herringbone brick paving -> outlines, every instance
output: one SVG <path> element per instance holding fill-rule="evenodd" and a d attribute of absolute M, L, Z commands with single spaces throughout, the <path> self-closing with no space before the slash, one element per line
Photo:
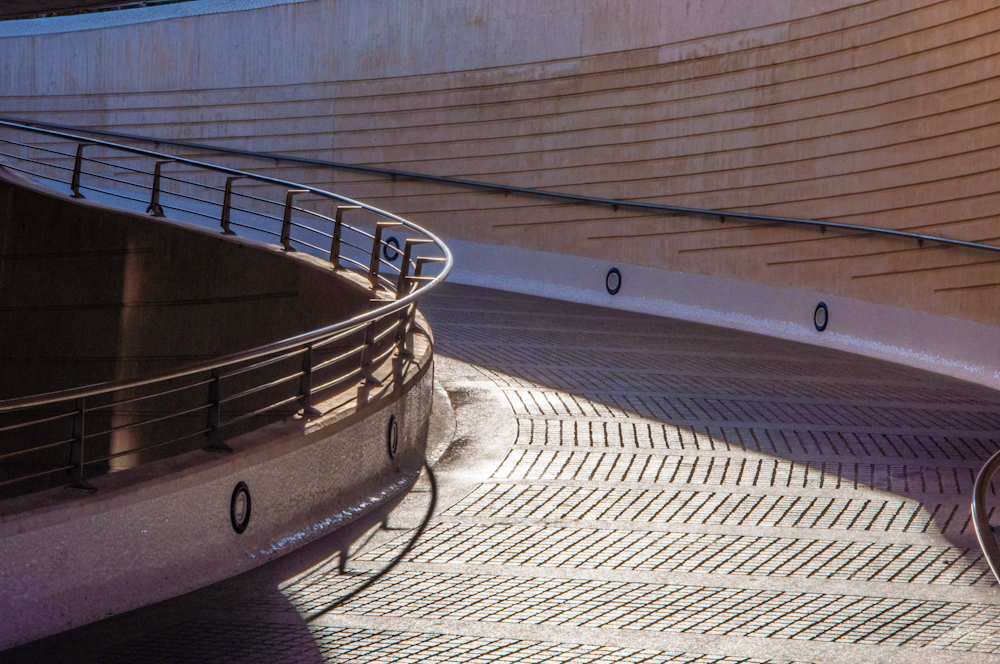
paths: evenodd
<path fill-rule="evenodd" d="M 754 664 L 867 661 L 988 662 L 1000 655 L 1000 592 L 970 531 L 969 498 L 977 470 L 1000 444 L 1000 394 L 959 381 L 853 355 L 712 327 L 451 284 L 421 301 L 436 337 L 437 375 L 456 407 L 457 440 L 438 465 L 443 500 L 430 526 L 402 564 L 342 606 L 332 604 L 391 562 L 413 531 L 375 538 L 355 552 L 346 575 L 331 561 L 280 586 L 280 593 L 261 587 L 243 597 L 240 611 L 209 600 L 209 619 L 180 618 L 168 629 L 105 648 L 101 661 L 185 661 L 496 662 Z M 424 506 L 428 485 L 422 480 L 411 500 Z"/>

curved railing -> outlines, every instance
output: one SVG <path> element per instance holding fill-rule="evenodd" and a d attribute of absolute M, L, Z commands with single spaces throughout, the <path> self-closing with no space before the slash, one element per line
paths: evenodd
<path fill-rule="evenodd" d="M 996 533 L 990 523 L 990 512 L 987 508 L 986 503 L 987 494 L 992 488 L 993 477 L 1000 468 L 1000 452 L 996 452 L 984 465 L 979 472 L 973 489 L 972 512 L 972 519 L 975 533 L 987 562 L 995 578 L 1000 582 L 1000 547 L 997 542 Z"/>
<path fill-rule="evenodd" d="M 0 126 L 34 126 L 75 131 L 161 145 L 169 145 L 224 154 L 275 160 L 282 162 L 386 176 L 395 179 L 400 178 L 505 194 L 511 194 L 590 205 L 609 207 L 616 211 L 621 208 L 632 209 L 653 213 L 717 218 L 721 221 L 740 220 L 758 223 L 785 224 L 815 228 L 824 233 L 828 228 L 851 232 L 867 233 L 917 241 L 919 246 L 929 243 L 963 247 L 1000 253 L 1000 246 L 991 245 L 937 236 L 869 226 L 818 220 L 676 206 L 619 199 L 610 199 L 556 191 L 503 185 L 472 180 L 336 162 L 272 153 L 265 153 L 197 143 L 137 135 L 101 129 L 81 128 L 46 122 L 11 118 L 0 116 Z"/>
<path fill-rule="evenodd" d="M 161 458 L 199 447 L 228 452 L 227 438 L 300 412 L 308 418 L 320 414 L 314 406 L 316 395 L 334 395 L 353 385 L 380 383 L 373 373 L 390 357 L 412 358 L 417 299 L 444 280 L 454 261 L 446 245 L 432 233 L 396 215 L 346 197 L 309 186 L 147 150 L 61 132 L 2 122 L 0 127 L 77 143 L 71 154 L 20 140 L 0 139 L 9 149 L 0 153 L 10 161 L 4 167 L 67 186 L 72 195 L 118 198 L 142 205 L 155 216 L 163 216 L 165 209 L 215 225 L 226 235 L 241 227 L 251 236 L 276 238 L 285 251 L 305 251 L 367 278 L 375 308 L 340 322 L 277 342 L 134 379 L 112 381 L 0 402 L 0 469 L 0 488 L 20 484 L 38 487 L 40 478 L 66 478 L 55 483 L 94 491 L 87 478 L 102 473 L 116 457 L 149 453 Z M 179 165 L 202 176 L 226 176 L 222 187 L 164 173 L 167 165 Z M 285 191 L 284 201 L 236 191 L 233 184 L 244 181 Z M 314 202 L 331 201 L 337 208 L 332 218 L 293 203 L 296 196 L 311 196 Z M 343 221 L 347 210 L 365 211 L 377 219 L 370 229 Z M 152 171 L 111 162 L 116 155 L 154 160 Z M 108 440 L 124 435 L 143 444 L 112 452 Z M 140 198 L 122 187 L 149 192 Z M 118 188 L 96 187 L 97 182 L 110 182 Z M 99 149 L 109 154 L 99 157 L 87 155 Z"/>
<path fill-rule="evenodd" d="M 213 152 L 219 154 L 275 160 L 277 162 L 365 173 L 508 194 L 515 194 L 552 200 L 610 207 L 614 209 L 629 208 L 653 213 L 694 215 L 721 219 L 738 219 L 751 222 L 784 224 L 814 228 L 824 232 L 828 228 L 851 232 L 866 233 L 916 241 L 920 247 L 930 243 L 960 247 L 994 253 L 1000 251 L 1000 247 L 981 243 L 882 228 L 825 221 L 763 215 L 665 205 L 633 201 L 601 198 L 568 193 L 504 185 L 367 166 L 363 166 L 278 154 L 257 152 L 190 142 L 135 135 L 109 130 L 77 128 L 53 123 L 0 118 L 0 126 L 35 126 L 65 129 L 135 141 L 175 146 Z M 981 546 L 994 575 L 1000 580 L 1000 553 L 985 506 L 985 497 L 993 476 L 1000 467 L 1000 452 L 985 464 L 977 479 L 972 506 L 973 523 Z"/>

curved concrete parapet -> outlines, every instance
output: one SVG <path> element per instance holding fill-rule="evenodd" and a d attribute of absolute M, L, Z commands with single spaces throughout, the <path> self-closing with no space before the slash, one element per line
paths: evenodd
<path fill-rule="evenodd" d="M 174 596 L 238 574 L 356 522 L 376 523 L 406 492 L 418 476 L 423 459 L 432 394 L 431 345 L 425 339 L 417 364 L 398 384 L 388 381 L 383 393 L 372 394 L 366 407 L 343 404 L 340 411 L 306 425 L 299 419 L 277 423 L 229 442 L 237 452 L 223 457 L 201 450 L 91 480 L 100 489 L 92 496 L 38 494 L 18 502 L 18 511 L 0 516 L 0 583 L 5 588 L 0 605 L 0 650 Z M 242 534 L 235 532 L 230 517 L 231 497 L 240 481 L 248 485 L 252 504 L 249 525 Z M 386 436 L 391 416 L 399 423 L 398 455 L 389 458 Z"/>
<path fill-rule="evenodd" d="M 5 303 L 34 302 L 53 338 L 9 324 L 5 333 L 36 357 L 5 377 L 10 390 L 63 389 L 54 393 L 0 401 L 5 433 L 20 434 L 0 440 L 5 461 L 21 448 L 71 449 L 43 438 L 57 430 L 12 428 L 22 419 L 38 416 L 33 403 L 56 409 L 72 391 L 92 391 L 88 432 L 92 431 L 101 396 L 115 417 L 96 425 L 108 427 L 111 444 L 134 445 L 116 452 L 133 462 L 116 468 L 87 465 L 79 479 L 93 494 L 55 487 L 0 499 L 0 623 L 0 650 L 186 592 L 233 576 L 330 534 L 358 533 L 381 520 L 415 482 L 424 459 L 433 388 L 433 343 L 428 326 L 412 305 L 397 310 L 391 306 L 406 299 L 331 261 L 250 240 L 80 200 L 5 171 L 0 174 L 0 287 Z M 192 360 L 224 368 L 236 377 L 229 416 L 240 422 L 223 441 L 201 431 L 220 402 L 217 372 L 192 384 L 200 404 L 210 384 L 208 408 L 173 398 Z M 136 412 L 153 424 L 190 414 L 199 421 L 184 447 L 164 438 L 168 429 L 129 434 Z M 284 383 L 284 348 L 292 347 L 291 400 L 241 403 L 241 393 L 256 396 Z M 70 361 L 31 382 L 13 381 L 60 344 Z M 144 385 L 168 386 L 151 409 L 111 398 Z M 343 326 L 342 320 L 370 320 L 331 337 L 341 345 L 324 348 L 316 332 Z M 67 389 L 88 365 L 98 386 Z M 240 292 L 262 287 L 286 294 L 285 298 L 256 298 Z M 357 333 L 363 341 L 358 349 L 344 350 Z M 73 435 L 83 440 L 83 428 L 73 424 Z M 169 303 L 155 297 L 157 292 L 173 297 Z M 288 340 L 306 339 L 304 350 Z M 382 255 L 376 238 L 371 252 Z M 9 404 L 27 402 L 20 411 Z M 117 403 L 133 406 L 121 413 Z"/>

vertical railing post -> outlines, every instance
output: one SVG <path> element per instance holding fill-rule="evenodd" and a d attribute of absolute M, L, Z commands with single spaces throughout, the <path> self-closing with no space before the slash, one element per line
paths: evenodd
<path fill-rule="evenodd" d="M 285 251 L 296 251 L 291 245 L 291 229 L 292 207 L 294 196 L 300 193 L 308 193 L 310 190 L 288 190 L 286 194 L 286 200 L 280 241 Z"/>
<path fill-rule="evenodd" d="M 373 289 L 378 289 L 378 281 L 382 243 L 382 234 L 385 229 L 400 225 L 399 222 L 377 222 L 374 234 L 372 250 L 368 277 Z"/>
<path fill-rule="evenodd" d="M 155 162 L 154 175 L 150 203 L 145 211 L 155 217 L 163 217 L 164 213 L 159 201 L 160 197 L 161 177 L 161 167 L 165 164 L 172 163 L 174 160 L 164 160 Z"/>
<path fill-rule="evenodd" d="M 416 283 L 408 279 L 413 247 L 422 244 L 432 243 L 432 240 L 425 238 L 409 238 L 405 241 L 396 292 L 396 299 L 398 300 L 408 295 L 412 290 L 411 285 Z M 395 336 L 395 342 L 400 357 L 411 357 L 412 353 L 406 348 L 406 333 L 410 319 L 412 306 L 407 306 L 400 310 L 398 317 L 397 328 Z"/>
<path fill-rule="evenodd" d="M 408 238 L 405 242 L 403 252 L 403 257 L 397 284 L 397 293 L 396 300 L 409 294 L 409 282 L 407 279 L 412 258 L 412 250 L 414 246 L 431 243 L 434 242 L 427 238 Z"/>
<path fill-rule="evenodd" d="M 231 199 L 232 197 L 232 186 L 234 181 L 242 178 L 242 176 L 227 177 L 225 186 L 223 206 L 220 220 L 222 230 L 225 235 L 236 235 L 230 228 Z"/>
<path fill-rule="evenodd" d="M 92 143 L 80 142 L 77 147 L 71 184 L 72 197 L 77 198 L 86 198 L 79 190 L 82 172 L 83 154 L 83 149 L 89 145 L 93 145 Z"/>
<path fill-rule="evenodd" d="M 361 366 L 364 384 L 371 386 L 381 386 L 382 382 L 373 375 L 372 364 L 375 354 L 375 321 L 372 321 L 367 324 L 365 331 L 365 340 L 362 352 Z"/>
<path fill-rule="evenodd" d="M 96 487 L 85 481 L 83 476 L 84 464 L 85 425 L 86 405 L 86 400 L 84 396 L 75 401 L 75 412 L 73 420 L 73 428 L 70 458 L 71 472 L 71 480 L 70 487 L 76 489 L 89 492 L 96 492 Z"/>
<path fill-rule="evenodd" d="M 300 380 L 300 386 L 299 390 L 300 394 L 299 403 L 303 410 L 303 417 L 308 420 L 321 415 L 321 412 L 311 405 L 312 383 L 313 353 L 313 344 L 309 343 L 306 347 L 303 357 L 302 370 L 303 374 Z"/>
<path fill-rule="evenodd" d="M 209 443 L 206 449 L 211 451 L 232 452 L 233 448 L 223 442 L 220 429 L 221 419 L 220 373 L 218 369 L 213 369 L 211 373 L 211 381 L 209 384 L 209 405 L 207 426 L 208 430 L 207 434 Z"/>
<path fill-rule="evenodd" d="M 407 316 L 403 326 L 400 356 L 410 358 L 414 357 L 414 337 L 413 332 L 415 324 L 416 304 L 413 304 L 406 308 Z M 425 264 L 435 259 L 423 258 L 416 259 L 410 287 L 408 293 L 419 288 L 419 283 L 423 275 L 423 269 Z"/>
<path fill-rule="evenodd" d="M 340 251 L 343 223 L 343 213 L 348 210 L 363 209 L 359 206 L 338 206 L 336 210 L 331 248 L 329 260 L 335 268 L 340 268 Z"/>

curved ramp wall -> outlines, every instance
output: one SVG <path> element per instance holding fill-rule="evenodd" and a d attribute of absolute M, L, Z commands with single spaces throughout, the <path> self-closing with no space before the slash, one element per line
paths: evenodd
<path fill-rule="evenodd" d="M 0 166 L 0 299 L 4 314 L 0 322 L 0 399 L 19 397 L 152 373 L 271 343 L 355 316 L 369 309 L 370 291 L 326 262 L 301 254 L 289 255 L 274 247 L 158 218 L 137 215 L 86 200 L 76 200 L 28 181 Z"/>
<path fill-rule="evenodd" d="M 685 4 L 642 0 L 630 3 L 488 0 L 442 3 L 263 0 L 245 11 L 224 0 L 210 0 L 106 16 L 10 23 L 0 28 L 0 73 L 11 83 L 0 114 L 252 149 L 599 196 L 857 223 L 987 242 L 996 240 L 1000 135 L 993 110 L 1000 95 L 1000 9 L 975 0 L 892 0 L 756 3 L 716 0 Z M 602 302 L 751 329 L 872 354 L 1000 386 L 999 275 L 995 259 L 965 250 L 915 247 L 895 240 L 683 217 L 662 217 L 258 161 L 254 166 L 290 179 L 328 185 L 395 210 L 459 242 L 457 279 L 579 299 L 601 298 L 604 273 L 613 263 L 625 267 L 622 297 Z M 812 330 L 812 309 L 819 298 L 831 301 L 831 328 L 824 337 Z M 526 269 L 519 275 L 504 272 L 512 260 Z"/>
<path fill-rule="evenodd" d="M 426 322 L 419 318 L 410 362 L 383 362 L 373 370 L 379 386 L 354 385 L 337 395 L 314 394 L 313 404 L 323 416 L 308 421 L 295 417 L 254 423 L 254 430 L 225 440 L 235 450 L 230 455 L 205 450 L 206 438 L 194 439 L 191 450 L 87 479 L 98 489 L 92 495 L 56 488 L 0 500 L 0 624 L 0 650 L 206 586 L 269 561 L 330 534 L 322 546 L 343 547 L 386 515 L 415 481 L 423 464 L 433 388 L 432 342 Z M 144 368 L 163 368 L 162 362 L 191 363 L 185 353 L 220 353 L 274 340 L 347 318 L 370 307 L 371 290 L 322 261 L 262 244 L 81 201 L 6 174 L 0 168 L 0 285 L 5 307 L 49 297 L 66 306 L 33 309 L 19 322 L 6 321 L 8 334 L 52 335 L 44 343 L 75 342 L 82 361 L 66 363 L 72 376 L 85 375 L 79 367 L 104 367 L 109 374 L 136 370 L 132 356 L 121 352 L 174 353 Z M 230 510 L 234 490 L 242 481 L 250 488 L 251 508 L 245 531 L 236 532 Z M 261 287 L 299 291 L 296 298 L 266 298 L 264 309 L 253 295 Z M 45 356 L 14 363 L 7 376 L 26 378 Z M 133 306 L 168 296 L 176 298 L 166 315 L 153 306 Z M 397 446 L 391 453 L 388 436 L 392 417 L 398 428 Z M 27 441 L 0 437 L 0 453 Z M 88 347 L 101 345 L 101 363 L 86 355 Z M 62 381 L 70 377 L 53 371 L 48 379 Z M 133 320 L 127 312 L 135 307 L 143 311 Z M 42 351 L 21 339 L 18 347 Z"/>

